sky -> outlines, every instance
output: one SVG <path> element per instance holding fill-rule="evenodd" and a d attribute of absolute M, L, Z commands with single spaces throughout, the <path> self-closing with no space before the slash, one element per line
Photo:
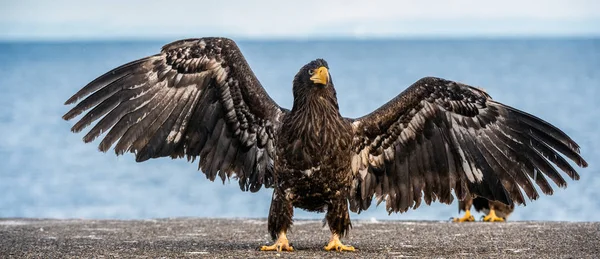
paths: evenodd
<path fill-rule="evenodd" d="M 95 1 L 61 0 L 52 1 L 40 0 L 0 0 L 0 40 L 70 40 L 109 39 L 157 39 L 179 37 L 224 36 L 242 38 L 331 38 L 342 37 L 359 38 L 390 37 L 504 37 L 553 36 L 600 36 L 600 0 L 535 0 L 523 1 L 515 0 L 493 1 L 463 0 L 448 1 L 444 0 L 374 0 L 370 1 L 340 0 L 321 1 L 317 0 L 297 1 L 265 0 L 184 1 L 112 0 Z"/>

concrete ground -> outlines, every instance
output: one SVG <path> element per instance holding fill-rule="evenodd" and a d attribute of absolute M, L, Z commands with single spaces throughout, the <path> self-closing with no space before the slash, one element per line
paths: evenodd
<path fill-rule="evenodd" d="M 468 223 L 458 223 L 427 221 L 354 221 L 350 236 L 342 241 L 357 248 L 359 252 L 324 252 L 323 247 L 329 239 L 329 230 L 319 221 L 296 221 L 293 230 L 288 236 L 296 252 L 266 252 L 256 251 L 259 246 L 270 243 L 265 219 L 213 219 L 178 218 L 151 220 L 57 220 L 35 219 L 0 219 L 0 258 L 133 258 L 140 257 L 163 258 L 270 258 L 279 257 L 324 258 L 336 257 L 351 258 L 399 258 L 403 257 L 428 258 L 462 258 L 485 257 L 536 258 L 600 258 L 600 222 L 586 223 L 548 222 Z"/>

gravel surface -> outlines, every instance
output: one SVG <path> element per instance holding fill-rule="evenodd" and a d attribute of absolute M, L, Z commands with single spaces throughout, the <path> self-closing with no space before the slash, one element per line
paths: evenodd
<path fill-rule="evenodd" d="M 359 252 L 324 252 L 323 247 L 329 239 L 329 230 L 319 221 L 297 220 L 288 236 L 296 252 L 266 252 L 256 251 L 259 246 L 270 243 L 265 219 L 213 219 L 177 218 L 149 220 L 104 220 L 0 219 L 0 258 L 134 258 L 138 257 L 165 258 L 263 258 L 286 257 L 313 258 L 399 258 L 403 257 L 430 258 L 514 257 L 527 258 L 598 258 L 600 254 L 600 222 L 581 223 L 557 222 L 457 223 L 430 221 L 353 221 L 353 229 L 343 243 L 355 246 Z"/>

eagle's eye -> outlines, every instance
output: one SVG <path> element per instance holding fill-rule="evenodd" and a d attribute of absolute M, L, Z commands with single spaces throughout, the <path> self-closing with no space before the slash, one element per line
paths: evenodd
<path fill-rule="evenodd" d="M 308 74 L 312 76 L 314 74 L 314 70 L 310 69 L 308 70 Z"/>

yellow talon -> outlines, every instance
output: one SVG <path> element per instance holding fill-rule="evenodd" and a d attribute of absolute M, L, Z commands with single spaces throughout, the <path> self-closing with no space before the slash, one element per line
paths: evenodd
<path fill-rule="evenodd" d="M 293 247 L 289 244 L 285 231 L 281 231 L 279 235 L 277 240 L 273 245 L 267 246 L 263 246 L 259 249 L 262 251 L 278 251 L 276 252 L 286 251 L 290 252 L 294 251 Z"/>
<path fill-rule="evenodd" d="M 488 222 L 502 222 L 506 221 L 503 219 L 505 218 L 497 217 L 494 209 L 490 209 L 489 214 L 484 217 L 483 220 L 483 221 Z"/>
<path fill-rule="evenodd" d="M 470 210 L 466 210 L 465 213 L 465 215 L 461 218 L 453 218 L 452 221 L 455 222 L 474 222 L 475 220 L 473 215 L 471 215 Z"/>
<path fill-rule="evenodd" d="M 339 237 L 337 234 L 333 234 L 331 239 L 328 245 L 323 248 L 327 251 L 335 250 L 340 252 L 345 251 L 353 251 L 357 250 L 352 246 L 349 246 L 343 245 L 339 239 Z"/>

